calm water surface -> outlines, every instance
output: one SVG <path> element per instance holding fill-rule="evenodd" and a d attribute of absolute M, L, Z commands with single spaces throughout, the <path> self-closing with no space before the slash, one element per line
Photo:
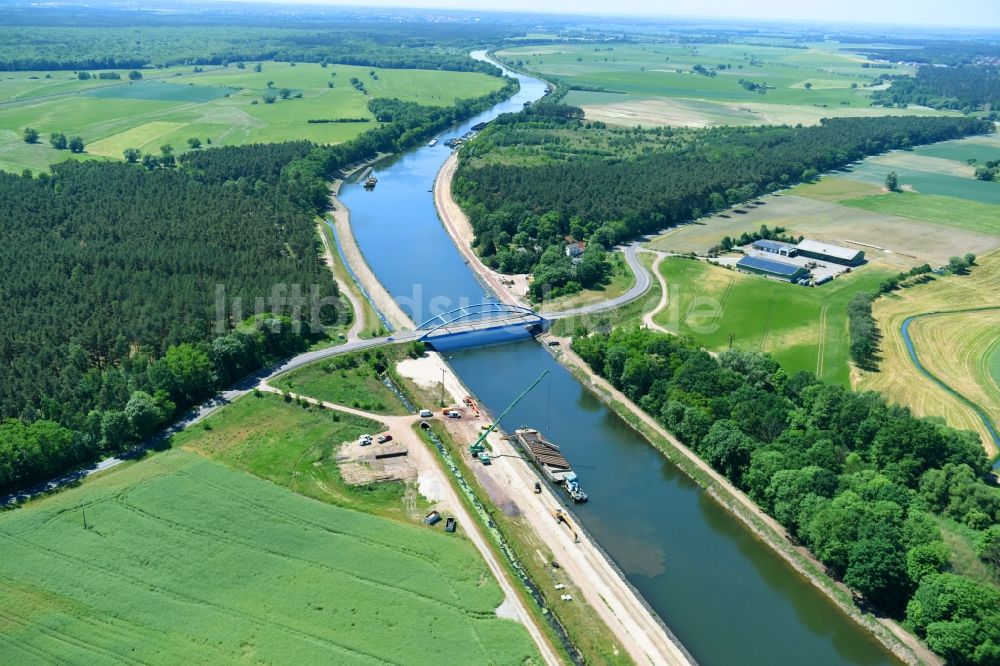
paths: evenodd
<path fill-rule="evenodd" d="M 448 358 L 456 373 L 495 415 L 545 368 L 551 373 L 503 422 L 508 429 L 525 424 L 538 428 L 566 451 L 592 501 L 571 510 L 701 664 L 765 666 L 777 665 L 897 664 L 893 657 L 743 526 L 581 385 L 536 342 L 529 342 L 456 353 Z M 345 184 L 341 198 L 351 210 L 352 225 L 362 251 L 382 283 L 417 323 L 443 312 L 490 297 L 466 265 L 437 218 L 430 191 L 434 179 L 450 150 L 439 143 L 436 147 L 422 147 L 377 165 L 378 185 L 371 193 L 357 185 Z M 538 80 L 522 76 L 520 94 L 439 138 L 460 135 L 475 123 L 522 108 L 524 101 L 539 99 L 545 87 Z"/>

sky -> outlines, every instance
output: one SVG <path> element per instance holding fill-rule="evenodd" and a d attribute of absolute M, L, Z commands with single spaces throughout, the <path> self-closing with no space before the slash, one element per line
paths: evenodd
<path fill-rule="evenodd" d="M 946 26 L 965 26 L 977 28 L 1000 28 L 1000 0 L 828 0 L 538 0 L 276 0 L 283 3 L 385 7 L 418 7 L 519 12 L 539 12 L 720 17 L 933 25 Z"/>

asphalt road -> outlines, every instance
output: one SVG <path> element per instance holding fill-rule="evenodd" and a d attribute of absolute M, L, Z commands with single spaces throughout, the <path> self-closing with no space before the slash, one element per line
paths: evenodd
<path fill-rule="evenodd" d="M 301 354 L 253 374 L 186 413 L 169 428 L 126 453 L 104 459 L 89 467 L 75 471 L 35 487 L 8 495 L 0 501 L 0 506 L 25 501 L 30 498 L 80 481 L 93 474 L 113 468 L 127 461 L 140 457 L 147 451 L 158 447 L 175 434 L 197 423 L 218 409 L 259 387 L 265 381 L 313 362 L 337 355 L 400 342 L 408 342 L 418 339 L 425 331 L 397 331 L 393 335 L 378 338 L 350 340 L 344 344 Z M 639 298 L 650 288 L 652 280 L 650 275 L 640 263 L 637 257 L 641 241 L 637 241 L 622 248 L 626 261 L 636 276 L 636 282 L 630 290 L 615 298 L 581 307 L 545 315 L 549 319 L 558 319 L 595 313 L 613 309 Z"/>
<path fill-rule="evenodd" d="M 617 297 L 596 303 L 568 310 L 550 313 L 545 315 L 547 319 L 559 319 L 596 313 L 614 309 L 641 297 L 651 287 L 652 281 L 650 273 L 642 265 L 636 257 L 643 241 L 639 240 L 624 246 L 623 253 L 626 261 L 636 277 L 635 283 L 628 291 Z"/>

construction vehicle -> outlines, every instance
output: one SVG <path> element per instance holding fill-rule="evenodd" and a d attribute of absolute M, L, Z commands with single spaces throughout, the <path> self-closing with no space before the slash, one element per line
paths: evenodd
<path fill-rule="evenodd" d="M 552 512 L 552 514 L 558 523 L 566 525 L 574 539 L 574 543 L 579 543 L 580 539 L 578 534 L 570 522 L 565 512 L 561 509 L 557 509 Z"/>
<path fill-rule="evenodd" d="M 472 456 L 477 458 L 484 464 L 488 464 L 489 455 L 485 455 L 486 447 L 485 443 L 487 437 L 497 426 L 502 419 L 550 372 L 545 370 L 523 391 L 506 408 L 492 423 L 484 427 L 478 439 L 469 447 L 469 451 Z"/>

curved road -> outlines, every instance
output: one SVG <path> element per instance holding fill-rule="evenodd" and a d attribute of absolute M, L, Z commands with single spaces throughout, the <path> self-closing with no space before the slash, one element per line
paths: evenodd
<path fill-rule="evenodd" d="M 643 241 L 638 240 L 623 247 L 623 254 L 626 261 L 635 276 L 635 283 L 630 289 L 618 297 L 576 308 L 545 314 L 546 318 L 554 320 L 597 313 L 617 308 L 639 298 L 650 289 L 652 282 L 651 275 L 636 257 Z"/>

